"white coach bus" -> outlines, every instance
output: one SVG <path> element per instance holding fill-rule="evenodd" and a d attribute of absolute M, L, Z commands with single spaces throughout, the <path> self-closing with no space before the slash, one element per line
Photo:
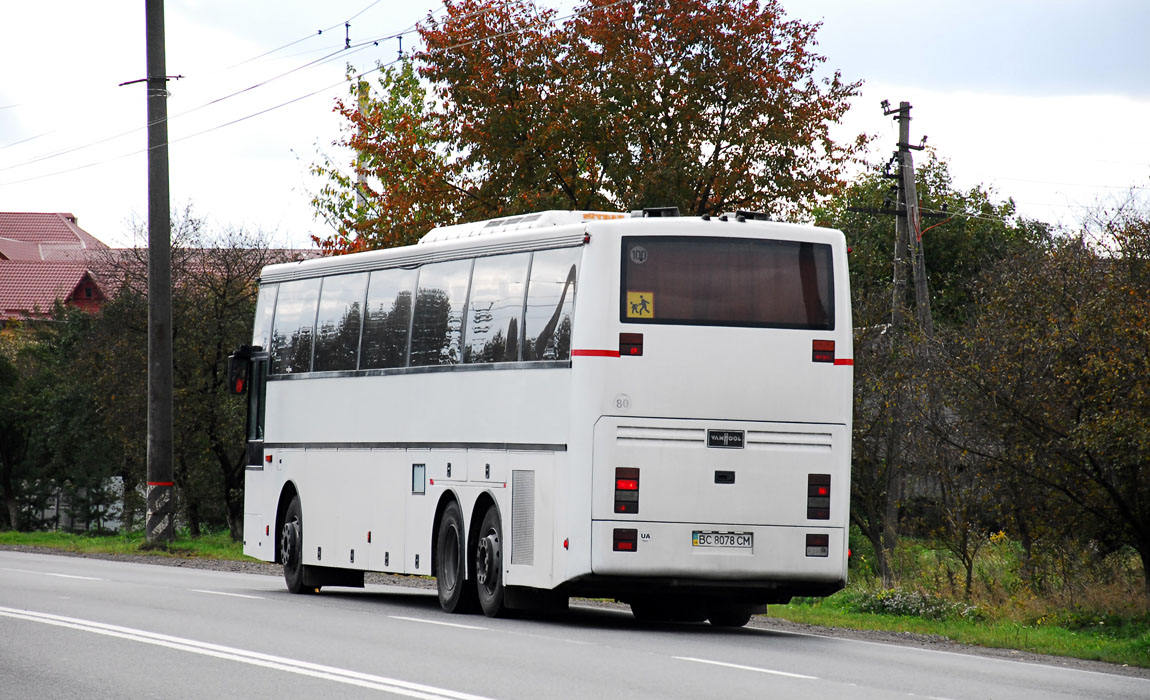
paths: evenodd
<path fill-rule="evenodd" d="M 831 593 L 846 585 L 852 400 L 852 329 L 844 236 L 835 230 L 771 222 L 753 213 L 686 219 L 672 209 L 622 213 L 552 211 L 434 229 L 414 246 L 268 266 L 262 273 L 253 342 L 232 357 L 232 390 L 248 394 L 249 421 L 243 552 L 282 565 L 289 590 L 302 593 L 333 585 L 363 586 L 363 571 L 435 576 L 443 609 L 499 615 L 508 608 L 565 605 L 569 595 L 617 598 L 643 620 L 708 620 L 717 625 L 741 625 L 770 603 Z"/>

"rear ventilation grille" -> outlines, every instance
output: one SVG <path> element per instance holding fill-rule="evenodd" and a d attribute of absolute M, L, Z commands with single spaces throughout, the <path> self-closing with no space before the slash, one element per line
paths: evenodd
<path fill-rule="evenodd" d="M 617 444 L 624 446 L 695 447 L 707 447 L 707 429 L 700 428 L 657 427 L 621 425 L 616 430 Z M 792 430 L 747 430 L 745 445 L 747 449 L 774 450 L 831 451 L 833 446 L 833 435 L 829 432 L 803 432 Z"/>
<path fill-rule="evenodd" d="M 533 565 L 534 541 L 534 492 L 535 472 L 530 470 L 512 470 L 512 536 L 511 565 Z"/>
<path fill-rule="evenodd" d="M 679 447 L 700 446 L 706 444 L 706 430 L 701 428 L 644 427 L 621 425 L 617 428 L 617 443 L 625 445 L 642 445 L 649 446 L 653 445 Z"/>
<path fill-rule="evenodd" d="M 747 431 L 747 449 L 791 449 L 825 451 L 831 451 L 833 444 L 833 435 L 828 432 L 760 431 Z"/>

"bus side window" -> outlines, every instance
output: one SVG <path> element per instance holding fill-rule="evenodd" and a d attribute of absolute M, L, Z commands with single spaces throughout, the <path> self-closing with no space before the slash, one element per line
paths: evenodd
<path fill-rule="evenodd" d="M 327 277 L 323 280 L 316 327 L 314 371 L 356 370 L 357 366 L 363 303 L 366 292 L 367 273 Z"/>
<path fill-rule="evenodd" d="M 463 316 L 473 260 L 468 259 L 424 265 L 420 271 L 419 284 L 415 301 L 409 362 L 410 366 L 454 365 L 460 363 L 462 351 Z"/>
<path fill-rule="evenodd" d="M 274 315 L 271 343 L 271 374 L 310 372 L 311 368 L 315 320 L 321 279 L 316 278 L 281 283 Z"/>
<path fill-rule="evenodd" d="M 395 368 L 405 366 L 407 360 L 408 338 L 411 320 L 413 294 L 418 273 L 417 269 L 395 268 L 371 272 L 369 283 L 359 369 Z"/>
<path fill-rule="evenodd" d="M 523 361 L 570 359 L 571 337 L 576 288 L 577 267 L 582 248 L 564 248 L 534 252 L 525 312 L 525 340 L 523 348 Z"/>
<path fill-rule="evenodd" d="M 467 308 L 468 320 L 463 358 L 463 363 L 517 362 L 519 357 L 521 319 L 530 256 L 529 252 L 480 258 L 475 263 Z"/>

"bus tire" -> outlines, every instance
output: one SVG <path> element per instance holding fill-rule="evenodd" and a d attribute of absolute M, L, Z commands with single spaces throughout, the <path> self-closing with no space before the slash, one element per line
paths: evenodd
<path fill-rule="evenodd" d="M 504 601 L 505 591 L 502 575 L 502 544 L 501 521 L 497 508 L 491 504 L 485 514 L 476 540 L 475 567 L 476 588 L 480 605 L 485 615 L 489 617 L 495 617 L 503 615 L 505 611 Z"/>
<path fill-rule="evenodd" d="M 285 581 L 289 592 L 296 594 L 316 592 L 318 588 L 305 586 L 304 582 L 302 510 L 298 495 L 293 497 L 285 513 L 284 524 L 281 533 L 280 549 Z"/>
<path fill-rule="evenodd" d="M 721 627 L 744 627 L 749 621 L 753 612 L 753 606 L 737 604 L 711 604 L 708 613 L 708 619 L 711 625 Z"/>
<path fill-rule="evenodd" d="M 445 508 L 441 515 L 436 544 L 436 577 L 439 602 L 443 610 L 450 613 L 460 613 L 471 612 L 476 608 L 475 591 L 466 578 L 465 573 L 466 542 L 461 511 L 457 502 L 452 501 Z"/>

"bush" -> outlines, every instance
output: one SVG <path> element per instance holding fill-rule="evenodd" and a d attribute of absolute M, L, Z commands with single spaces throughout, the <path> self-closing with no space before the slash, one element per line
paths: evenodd
<path fill-rule="evenodd" d="M 896 588 L 888 590 L 874 591 L 853 591 L 846 594 L 843 598 L 849 610 L 856 612 L 918 617 L 935 620 L 950 620 L 954 619 L 971 620 L 983 619 L 984 615 L 977 606 L 959 602 L 952 602 L 938 596 L 918 591 L 910 591 Z"/>

